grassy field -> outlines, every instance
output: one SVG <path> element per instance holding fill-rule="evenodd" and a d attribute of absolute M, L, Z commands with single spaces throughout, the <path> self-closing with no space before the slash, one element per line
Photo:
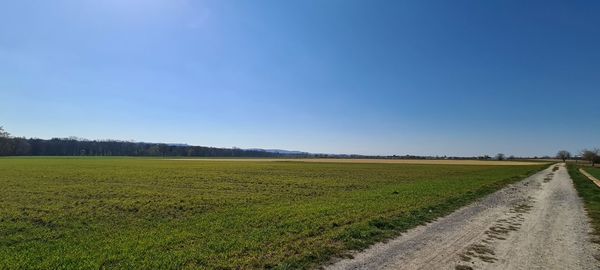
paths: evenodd
<path fill-rule="evenodd" d="M 584 169 L 590 174 L 597 178 L 598 179 L 600 179 L 600 168 L 598 167 L 585 167 Z"/>
<path fill-rule="evenodd" d="M 254 162 L 267 161 L 265 162 L 280 161 L 307 162 L 314 163 L 372 163 L 395 164 L 419 164 L 442 165 L 506 165 L 510 166 L 517 165 L 537 165 L 541 163 L 549 163 L 549 161 L 531 160 L 502 161 L 490 160 L 467 160 L 423 159 L 385 159 L 343 158 L 262 158 L 258 159 L 248 158 L 195 158 L 180 157 L 176 158 L 171 158 L 167 160 L 194 160 L 199 161 L 203 160 L 218 161 L 250 161 Z"/>
<path fill-rule="evenodd" d="M 569 165 L 568 168 L 577 190 L 580 196 L 584 201 L 587 212 L 592 221 L 592 225 L 594 228 L 595 242 L 600 244 L 600 188 L 597 186 L 585 176 L 578 171 L 579 166 L 573 165 Z M 599 179 L 600 179 L 600 168 L 594 168 L 586 166 L 587 167 L 583 167 L 585 171 Z"/>
<path fill-rule="evenodd" d="M 0 166 L 0 269 L 142 268 L 146 269 L 167 268 L 306 268 L 352 249 L 362 248 L 374 242 L 396 235 L 401 231 L 433 219 L 540 169 L 547 165 L 522 165 L 516 166 L 338 163 L 223 161 L 181 161 L 123 158 L 119 159 L 65 158 L 1 158 Z"/>

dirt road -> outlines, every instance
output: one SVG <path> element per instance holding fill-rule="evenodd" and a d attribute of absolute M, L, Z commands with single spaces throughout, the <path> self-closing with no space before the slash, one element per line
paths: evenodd
<path fill-rule="evenodd" d="M 362 252 L 355 254 L 353 259 L 345 259 L 327 267 L 329 269 L 600 269 L 600 263 L 594 257 L 599 251 L 597 246 L 590 242 L 589 232 L 591 228 L 583 207 L 565 167 L 560 164 L 557 171 L 553 171 L 553 166 L 526 179 L 501 190 L 430 224 L 413 229 L 386 243 L 377 244 Z"/>

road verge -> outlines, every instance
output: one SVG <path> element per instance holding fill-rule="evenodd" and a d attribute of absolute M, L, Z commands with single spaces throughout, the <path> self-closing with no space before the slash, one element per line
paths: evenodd
<path fill-rule="evenodd" d="M 600 244 L 600 187 L 596 185 L 596 182 L 590 180 L 586 174 L 590 175 L 577 166 L 575 165 L 568 165 L 568 170 L 571 177 L 573 179 L 574 185 L 579 195 L 584 201 L 586 211 L 588 215 L 592 220 L 592 225 L 594 229 L 593 236 L 594 234 L 593 242 Z M 600 256 L 596 256 L 596 259 L 600 260 Z"/>

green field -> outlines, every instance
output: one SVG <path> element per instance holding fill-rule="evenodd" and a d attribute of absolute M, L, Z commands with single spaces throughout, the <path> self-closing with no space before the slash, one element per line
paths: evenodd
<path fill-rule="evenodd" d="M 588 173 L 592 175 L 598 179 L 600 179 L 600 168 L 596 167 L 584 167 L 584 168 Z"/>
<path fill-rule="evenodd" d="M 593 241 L 600 244 L 600 188 L 585 176 L 578 171 L 579 168 L 583 168 L 587 172 L 600 179 L 600 168 L 594 168 L 586 166 L 582 167 L 579 167 L 575 165 L 569 165 L 568 167 L 569 173 L 580 196 L 583 200 L 586 208 L 586 211 L 592 222 L 591 222 L 594 229 L 594 237 Z M 596 259 L 600 260 L 600 258 Z"/>
<path fill-rule="evenodd" d="M 362 248 L 373 242 L 396 235 L 401 231 L 435 218 L 542 168 L 547 165 L 495 166 L 489 165 L 434 165 L 233 161 L 173 161 L 150 159 L 116 158 L 112 159 L 72 158 L 1 158 L 0 166 L 0 269 L 145 268 L 307 268 L 352 249 Z"/>

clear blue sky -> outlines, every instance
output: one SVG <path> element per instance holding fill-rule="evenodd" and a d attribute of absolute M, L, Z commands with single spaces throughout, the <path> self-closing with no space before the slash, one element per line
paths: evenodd
<path fill-rule="evenodd" d="M 0 1 L 0 124 L 14 135 L 45 138 L 75 136 L 93 139 L 121 139 L 152 142 L 172 142 L 224 147 L 259 147 L 334 153 L 464 155 L 494 154 L 535 155 L 553 154 L 560 149 L 575 151 L 600 145 L 600 1 L 311 1 L 74 0 L 38 1 Z"/>

